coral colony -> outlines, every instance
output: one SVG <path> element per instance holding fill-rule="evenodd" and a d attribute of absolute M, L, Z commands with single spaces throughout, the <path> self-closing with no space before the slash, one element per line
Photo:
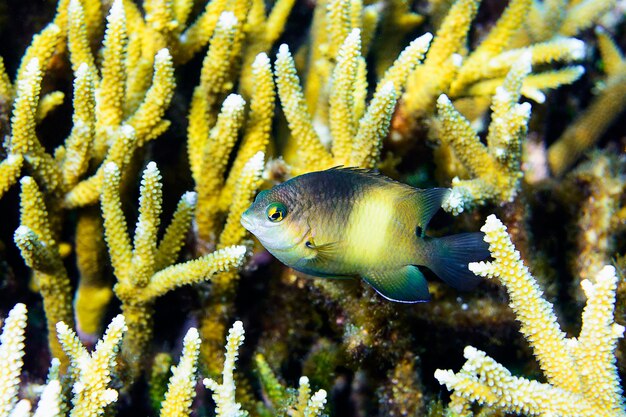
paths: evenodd
<path fill-rule="evenodd" d="M 61 0 L 28 8 L 29 1 L 0 10 L 0 244 L 0 417 L 134 415 L 242 417 L 314 416 L 626 416 L 621 381 L 626 374 L 626 344 L 623 339 L 626 310 L 626 163 L 623 125 L 616 124 L 626 106 L 625 7 L 615 0 L 426 0 L 275 0 Z M 309 277 L 279 264 L 239 223 L 258 193 L 296 176 L 340 166 L 374 170 L 417 188 L 451 188 L 427 232 L 436 237 L 467 231 L 482 231 L 491 257 L 468 265 L 481 283 L 470 292 L 460 292 L 429 278 L 431 301 L 407 306 L 387 301 L 358 280 Z"/>

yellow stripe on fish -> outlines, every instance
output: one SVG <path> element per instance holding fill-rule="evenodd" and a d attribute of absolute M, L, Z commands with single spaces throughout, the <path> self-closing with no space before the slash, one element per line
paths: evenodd
<path fill-rule="evenodd" d="M 345 248 L 344 260 L 351 265 L 371 265 L 384 258 L 388 251 L 393 238 L 392 234 L 395 214 L 394 207 L 395 200 L 390 200 L 386 189 L 373 187 L 365 190 L 365 196 L 354 204 L 346 225 L 345 236 L 346 240 L 352 243 Z"/>

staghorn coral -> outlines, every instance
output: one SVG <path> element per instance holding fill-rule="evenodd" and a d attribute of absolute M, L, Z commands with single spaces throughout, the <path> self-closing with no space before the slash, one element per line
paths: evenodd
<path fill-rule="evenodd" d="M 54 26 L 50 26 L 36 39 L 22 61 L 22 65 L 18 73 L 9 147 L 10 153 L 23 156 L 27 167 L 44 189 L 48 198 L 53 200 L 54 210 L 59 210 L 61 205 L 70 208 L 94 204 L 98 201 L 103 173 L 101 168 L 90 177 L 80 180 L 87 172 L 91 160 L 101 163 L 114 162 L 123 167 L 128 164 L 134 150 L 163 132 L 169 124 L 161 118 L 172 97 L 174 86 L 172 59 L 166 48 L 160 51 L 154 56 L 154 73 L 152 84 L 136 107 L 124 109 L 126 77 L 126 19 L 122 0 L 117 0 L 113 5 L 107 19 L 107 27 L 103 44 L 102 68 L 99 74 L 90 50 L 85 27 L 84 15 L 80 2 L 74 1 L 68 5 L 72 21 L 68 31 L 68 47 L 73 70 L 75 74 L 73 128 L 62 147 L 57 148 L 54 157 L 46 152 L 39 140 L 35 131 L 38 107 L 44 102 L 39 100 L 40 87 L 46 63 L 60 38 L 56 27 L 56 37 L 48 36 Z M 38 42 L 45 36 L 46 42 Z"/>
<path fill-rule="evenodd" d="M 569 125 L 561 135 L 548 149 L 548 160 L 551 171 L 556 175 L 562 175 L 595 143 L 599 140 L 601 136 L 626 106 L 626 62 L 618 47 L 605 30 L 598 28 L 596 32 L 600 54 L 603 61 L 605 72 L 607 76 L 602 85 L 599 92 L 590 103 L 586 110 L 579 115 L 573 123 Z"/>
<path fill-rule="evenodd" d="M 304 376 L 299 379 L 299 385 L 297 390 L 286 388 L 277 378 L 261 354 L 257 354 L 255 360 L 263 390 L 267 397 L 267 405 L 269 409 L 267 411 L 270 415 L 291 416 L 305 417 L 318 415 L 323 412 L 326 402 L 326 390 L 320 389 L 311 396 L 311 390 L 309 378 Z"/>
<path fill-rule="evenodd" d="M 23 157 L 20 155 L 15 155 L 9 154 L 6 159 L 0 162 L 0 198 L 17 180 L 19 176 L 23 162 Z"/>
<path fill-rule="evenodd" d="M 297 392 L 293 392 L 290 398 L 267 365 L 262 356 L 257 356 L 257 366 L 259 366 L 260 378 L 268 394 L 272 408 L 277 415 L 285 415 L 300 417 L 315 417 L 322 413 L 326 400 L 326 391 L 320 390 L 311 395 L 311 390 L 308 377 L 304 376 L 299 379 L 299 386 Z M 205 378 L 202 383 L 209 389 L 213 391 L 213 399 L 216 404 L 216 416 L 221 417 L 244 417 L 250 414 L 246 411 L 241 409 L 241 404 L 237 403 L 235 397 L 235 384 L 233 376 L 239 348 L 245 339 L 243 325 L 241 321 L 236 321 L 228 332 L 224 365 L 221 384 L 210 378 Z"/>
<path fill-rule="evenodd" d="M 536 41 L 546 40 L 558 35 L 571 36 L 575 36 L 582 31 L 592 26 L 605 14 L 615 6 L 615 0 L 587 1 L 548 0 L 539 2 L 532 2 L 528 14 L 524 27 L 527 36 Z"/>
<path fill-rule="evenodd" d="M 15 243 L 19 248 L 26 264 L 34 271 L 33 279 L 43 299 L 48 331 L 48 338 L 51 354 L 61 360 L 64 367 L 68 366 L 68 361 L 57 339 L 54 336 L 57 322 L 65 322 L 73 326 L 73 317 L 71 309 L 71 292 L 70 281 L 61 258 L 59 245 L 54 237 L 54 233 L 43 195 L 33 178 L 24 176 L 21 180 L 22 189 L 21 196 L 21 226 L 15 231 L 14 238 Z"/>
<path fill-rule="evenodd" d="M 209 48 L 203 61 L 199 85 L 195 87 L 190 105 L 187 149 L 192 176 L 198 195 L 198 204 L 195 221 L 198 252 L 205 253 L 210 249 L 243 243 L 248 234 L 239 223 L 239 216 L 251 202 L 259 185 L 264 162 L 264 154 L 267 150 L 270 139 L 275 95 L 270 62 L 264 51 L 255 56 L 251 69 L 253 74 L 243 71 L 240 77 L 243 89 L 246 84 L 245 80 L 250 78 L 254 84 L 251 92 L 250 110 L 244 127 L 244 100 L 239 94 L 230 94 L 224 100 L 218 114 L 218 104 L 222 96 L 231 89 L 237 75 L 239 39 L 245 35 L 241 12 L 226 11 L 220 15 Z M 215 276 L 213 288 L 214 296 L 205 301 L 200 332 L 203 340 L 202 357 L 211 374 L 216 375 L 221 368 L 221 347 L 227 324 L 230 320 L 238 275 L 235 271 Z M 231 168 L 227 175 L 226 170 L 233 148 L 237 142 L 240 128 L 243 132 L 242 141 Z M 274 19 L 282 20 L 289 4 L 275 5 L 276 14 Z M 258 38 L 258 44 L 249 46 L 256 50 L 269 47 L 268 39 Z M 220 232 L 220 218 L 226 216 L 226 223 Z M 258 2 L 253 4 L 260 13 Z M 251 10 L 250 19 L 255 18 Z M 259 26 L 255 30 L 264 30 Z"/>
<path fill-rule="evenodd" d="M 219 417 L 225 417 L 229 416 L 238 417 L 244 417 L 248 415 L 247 411 L 242 410 L 240 404 L 236 402 L 235 393 L 234 370 L 239 348 L 245 339 L 243 325 L 241 321 L 236 321 L 228 332 L 225 357 L 221 384 L 210 378 L 203 379 L 204 386 L 213 392 L 213 399 L 216 405 L 216 415 Z"/>
<path fill-rule="evenodd" d="M 122 303 L 122 310 L 127 321 L 128 331 L 122 346 L 122 356 L 127 368 L 128 376 L 131 380 L 137 377 L 141 368 L 141 359 L 151 338 L 152 328 L 153 305 L 156 298 L 179 286 L 204 281 L 216 273 L 223 272 L 240 265 L 246 250 L 245 246 L 229 246 L 197 259 L 182 263 L 172 265 L 182 245 L 180 230 L 188 227 L 190 218 L 189 213 L 196 204 L 196 193 L 187 193 L 183 195 L 177 211 L 162 240 L 157 245 L 157 235 L 159 227 L 162 201 L 160 175 L 155 163 L 151 161 L 144 171 L 141 187 L 139 213 L 132 246 L 128 233 L 119 195 L 120 173 L 118 167 L 113 163 L 106 164 L 102 200 L 102 208 L 106 241 L 117 281 L 113 291 Z"/>
<path fill-rule="evenodd" d="M 117 400 L 117 390 L 108 387 L 111 381 L 111 372 L 114 366 L 118 348 L 125 330 L 124 318 L 120 315 L 113 319 L 105 334 L 91 354 L 82 346 L 75 333 L 62 322 L 56 324 L 59 339 L 71 361 L 72 406 L 68 414 L 72 416 L 91 416 L 102 415 L 106 406 Z M 0 384 L 0 416 L 30 416 L 31 406 L 30 401 L 23 399 L 18 401 L 17 397 L 24 352 L 24 330 L 26 326 L 26 308 L 24 304 L 16 304 L 10 313 L 4 325 L 0 343 L 1 359 L 6 362 L 2 368 L 5 373 Z M 62 382 L 59 377 L 59 361 L 53 358 L 50 368 L 47 381 L 40 394 L 34 417 L 55 417 L 65 415 L 64 393 L 62 389 Z"/>
<path fill-rule="evenodd" d="M 79 211 L 76 227 L 75 249 L 77 267 L 81 276 L 74 297 L 74 306 L 77 331 L 82 341 L 94 343 L 100 331 L 103 321 L 103 316 L 113 296 L 110 280 L 105 274 L 106 245 L 104 239 L 104 230 L 99 210 L 93 207 L 89 207 Z"/>
<path fill-rule="evenodd" d="M 100 415 L 104 414 L 105 407 L 118 400 L 118 393 L 114 388 L 107 388 L 111 382 L 111 371 L 115 368 L 117 352 L 127 329 L 124 316 L 119 315 L 112 319 L 103 337 L 97 344 L 93 352 L 89 353 L 80 342 L 76 334 L 63 321 L 56 324 L 59 339 L 65 352 L 71 360 L 71 366 L 69 372 L 74 381 L 73 385 L 72 408 L 70 416 L 77 417 Z"/>
<path fill-rule="evenodd" d="M 484 97 L 493 94 L 513 65 L 521 55 L 530 52 L 532 57 L 532 65 L 537 67 L 554 62 L 568 63 L 584 58 L 584 45 L 579 39 L 560 37 L 552 37 L 542 42 L 534 42 L 527 39 L 516 42 L 531 4 L 531 0 L 512 0 L 489 33 L 473 51 L 467 51 L 467 35 L 480 3 L 475 0 L 458 0 L 452 6 L 439 27 L 432 45 L 424 60 L 409 77 L 394 127 L 392 137 L 399 141 L 406 139 L 425 124 L 439 96 L 444 93 L 454 100 L 470 98 L 468 107 L 479 107 L 471 109 L 472 119 L 478 118 L 486 108 Z M 543 102 L 545 97 L 542 91 L 575 81 L 582 75 L 583 69 L 579 66 L 567 66 L 560 69 L 530 74 L 523 83 L 522 94 L 539 102 Z"/>
<path fill-rule="evenodd" d="M 336 57 L 337 62 L 327 82 L 335 86 L 325 102 L 325 97 L 318 97 L 312 114 L 309 110 L 311 92 L 308 88 L 306 94 L 302 91 L 293 59 L 287 45 L 281 45 L 275 64 L 278 91 L 284 112 L 298 150 L 297 162 L 293 172 L 300 173 L 328 168 L 336 165 L 359 166 L 373 168 L 380 159 L 382 141 L 386 135 L 397 98 L 408 75 L 423 56 L 432 38 L 429 33 L 411 42 L 381 79 L 369 104 L 365 106 L 367 82 L 361 50 L 361 33 L 358 27 L 353 29 L 345 39 L 335 39 L 329 42 L 342 42 Z M 329 14 L 329 36 L 341 36 L 332 34 L 340 31 L 332 26 L 333 20 Z M 348 22 L 346 27 L 342 26 L 343 32 L 351 26 Z M 331 153 L 325 148 L 332 144 Z"/>
<path fill-rule="evenodd" d="M 492 102 L 492 119 L 487 137 L 487 146 L 483 145 L 467 120 L 457 112 L 447 96 L 443 95 L 437 100 L 438 112 L 441 126 L 440 137 L 443 144 L 451 147 L 454 154 L 464 167 L 474 178 L 464 180 L 454 177 L 452 181 L 452 191 L 442 208 L 457 214 L 473 206 L 482 205 L 489 201 L 498 203 L 511 202 L 518 192 L 522 175 L 521 168 L 522 143 L 525 138 L 531 109 L 529 103 L 518 104 L 524 79 L 531 72 L 529 55 L 523 55 L 513 66 L 502 86 L 497 89 Z"/>
<path fill-rule="evenodd" d="M 155 56 L 153 84 L 135 108 L 125 109 L 130 112 L 125 116 L 123 111 L 126 76 L 126 25 L 124 7 L 121 1 L 115 2 L 109 14 L 104 42 L 101 74 L 96 68 L 87 37 L 85 16 L 80 2 L 74 1 L 66 4 L 71 20 L 68 30 L 68 47 L 74 73 L 73 127 L 63 146 L 58 147 L 53 156 L 47 153 L 37 136 L 36 125 L 50 107 L 43 102 L 49 95 L 39 100 L 43 72 L 60 38 L 59 27 L 51 24 L 36 38 L 24 57 L 18 74 L 9 144 L 10 155 L 6 166 L 7 184 L 2 187 L 3 192 L 9 184 L 10 176 L 18 173 L 17 164 L 23 161 L 42 188 L 44 195 L 37 198 L 41 208 L 46 199 L 47 212 L 36 214 L 43 219 L 48 217 L 52 227 L 46 236 L 41 236 L 39 230 L 34 230 L 35 234 L 51 245 L 48 251 L 57 252 L 55 240 L 60 236 L 61 209 L 95 204 L 98 200 L 103 177 L 103 169 L 99 169 L 90 177 L 80 180 L 88 171 L 91 160 L 97 163 L 117 162 L 123 168 L 128 164 L 135 148 L 158 135 L 168 124 L 160 119 L 171 98 L 174 85 L 171 57 L 165 49 Z M 56 276 L 65 283 L 52 292 L 46 283 L 40 288 L 50 310 L 52 301 L 57 296 L 60 302 L 54 310 L 62 313 L 49 315 L 49 331 L 57 320 L 72 323 L 68 279 L 57 254 L 32 254 L 32 236 L 22 233 L 18 236 L 25 259 L 33 269 L 48 269 L 46 276 Z M 95 331 L 101 324 L 101 318 L 110 298 L 110 291 L 99 273 L 83 269 L 86 276 L 83 284 L 90 280 L 92 285 L 80 285 L 77 298 L 78 317 L 81 323 L 81 333 L 92 340 L 96 339 Z M 49 339 L 53 355 L 65 358 L 54 337 Z M 91 304 L 86 311 L 84 297 L 100 295 L 99 305 Z M 36 268 L 32 264 L 43 260 L 28 260 L 33 257 L 47 257 L 46 265 Z M 28 222 L 22 221 L 23 226 L 29 227 Z M 99 292 L 92 291 L 95 287 L 99 288 Z M 78 262 L 85 261 L 82 255 Z"/>
<path fill-rule="evenodd" d="M 178 365 L 172 368 L 172 375 L 169 381 L 168 388 L 161 407 L 160 415 L 164 417 L 174 417 L 178 416 L 189 415 L 191 411 L 191 404 L 195 395 L 196 376 L 198 356 L 199 356 L 200 340 L 198 332 L 196 328 L 190 328 L 187 333 L 184 339 L 183 351 Z"/>
<path fill-rule="evenodd" d="M 0 415 L 7 417 L 16 404 L 20 378 L 20 374 L 23 363 L 24 347 L 24 329 L 26 325 L 26 308 L 24 304 L 17 304 L 10 312 L 6 320 L 3 324 L 2 333 L 0 340 L 0 360 L 2 361 L 0 371 L 2 374 L 0 377 Z"/>
<path fill-rule="evenodd" d="M 613 266 L 607 266 L 597 273 L 594 281 L 584 280 L 581 285 L 587 297 L 587 303 L 582 315 L 582 327 L 578 338 L 567 338 L 559 326 L 552 305 L 542 297 L 542 292 L 512 244 L 504 226 L 494 215 L 490 215 L 482 229 L 494 261 L 470 264 L 470 269 L 479 275 L 490 278 L 497 277 L 506 287 L 509 294 L 511 307 L 522 324 L 521 330 L 531 345 L 548 382 L 544 384 L 514 376 L 501 365 L 481 351 L 469 346 L 465 348 L 464 355 L 467 360 L 460 372 L 438 370 L 434 376 L 454 392 L 451 401 L 451 409 L 459 415 L 471 415 L 469 404 L 475 401 L 481 404 L 498 407 L 504 411 L 537 415 L 553 414 L 590 416 L 601 415 L 623 416 L 625 412 L 623 407 L 624 401 L 615 363 L 614 351 L 619 338 L 623 337 L 624 327 L 614 322 L 613 313 L 617 280 Z"/>
<path fill-rule="evenodd" d="M 203 360 L 212 375 L 220 369 L 221 359 L 215 356 L 219 353 L 218 347 L 225 332 L 227 323 L 232 313 L 234 300 L 237 288 L 238 272 L 233 270 L 217 274 L 212 281 L 212 297 L 205 301 L 204 308 L 200 330 L 205 342 L 202 351 Z M 221 250 L 229 246 L 243 244 L 248 236 L 247 231 L 239 224 L 241 215 L 251 203 L 260 184 L 260 179 L 264 162 L 264 156 L 263 152 L 259 152 L 246 163 L 242 170 L 236 185 L 230 209 L 222 232 L 218 242 L 217 248 Z"/>
<path fill-rule="evenodd" d="M 603 266 L 624 251 L 624 193 L 618 185 L 625 170 L 619 157 L 607 166 L 599 156 L 622 151 L 623 126 L 614 124 L 591 146 L 589 163 L 568 175 L 549 176 L 546 150 L 570 123 L 588 99 L 590 84 L 616 68 L 624 42 L 621 9 L 612 0 L 558 1 L 451 1 L 347 0 L 262 2 L 257 0 L 63 0 L 30 7 L 30 2 L 13 2 L 9 10 L 0 6 L 0 190 L 0 309 L 6 312 L 18 301 L 29 302 L 27 349 L 19 394 L 11 393 L 11 412 L 69 415 L 76 372 L 68 374 L 56 359 L 46 383 L 47 351 L 44 332 L 60 315 L 90 352 L 103 333 L 103 322 L 122 311 L 128 313 L 129 337 L 119 364 L 110 368 L 106 389 L 114 389 L 119 400 L 105 407 L 105 414 L 142 415 L 157 414 L 164 403 L 181 415 L 216 414 L 209 394 L 197 385 L 196 372 L 222 383 L 224 339 L 233 320 L 246 322 L 246 345 L 242 346 L 225 408 L 260 416 L 322 414 L 347 416 L 406 415 L 444 415 L 436 403 L 442 389 L 431 376 L 436 367 L 459 369 L 463 345 L 479 346 L 513 371 L 515 378 L 477 351 L 466 351 L 472 366 L 520 383 L 522 374 L 541 382 L 529 384 L 552 394 L 554 385 L 536 364 L 507 304 L 506 287 L 486 280 L 470 293 L 461 293 L 433 281 L 431 303 L 408 307 L 381 301 L 373 292 L 348 281 L 331 281 L 299 276 L 271 259 L 242 229 L 237 219 L 257 192 L 296 174 L 341 163 L 368 166 L 417 187 L 447 186 L 457 176 L 455 196 L 484 182 L 482 198 L 466 198 L 461 216 L 436 215 L 429 230 L 433 236 L 474 230 L 492 210 L 506 223 L 511 237 L 559 315 L 562 332 L 578 334 L 578 276 L 568 272 L 582 268 L 598 293 L 604 291 L 595 280 Z M 188 261 L 232 245 L 247 245 L 250 255 L 243 267 L 213 274 L 209 282 L 156 295 L 151 280 L 173 267 L 164 287 L 170 289 L 186 282 Z M 104 219 L 98 205 L 111 161 L 116 164 L 115 186 L 106 191 L 117 220 L 107 233 L 122 246 L 106 251 Z M 436 99 L 446 94 L 453 116 L 464 116 L 467 136 L 446 138 Z M 188 339 L 165 400 L 181 329 L 196 327 L 202 341 Z M 595 41 L 587 29 L 601 22 L 615 38 L 598 35 L 602 58 L 587 53 Z M 145 313 L 149 326 L 132 356 L 127 345 L 137 340 L 137 312 Z M 163 178 L 153 172 L 138 194 L 140 168 L 156 160 Z M 604 104 L 604 119 L 615 119 L 620 89 L 609 86 L 617 99 Z M 479 416 L 503 416 L 506 411 L 496 405 L 471 408 Z M 281 71 L 293 81 L 290 98 L 281 92 Z M 604 365 L 614 356 L 608 343 L 598 343 Z M 588 74 L 573 86 L 554 92 L 550 89 L 580 77 L 581 68 Z M 392 99 L 385 74 L 396 60 Z M 191 188 L 197 193 L 196 206 L 178 197 Z M 161 214 L 174 220 L 166 229 L 151 221 Z M 140 382 L 145 364 L 153 364 L 148 386 Z M 19 199 L 26 214 L 15 240 L 10 236 L 19 225 Z M 299 118 L 305 121 L 304 136 L 288 126 Z M 534 100 L 530 122 L 527 115 L 521 96 Z M 305 103 L 309 112 L 292 114 L 289 105 Z M 326 396 L 312 394 L 321 386 L 328 390 L 326 411 L 320 407 Z M 617 318 L 623 309 L 623 290 L 617 290 Z M 130 260 L 127 269 L 119 275 L 119 258 Z M 618 369 L 624 370 L 623 350 L 617 351 Z M 136 234 L 125 229 L 139 218 Z M 510 385 L 501 397 L 519 393 Z M 21 179 L 23 199 L 13 185 Z M 260 352 L 268 363 L 250 358 Z"/>

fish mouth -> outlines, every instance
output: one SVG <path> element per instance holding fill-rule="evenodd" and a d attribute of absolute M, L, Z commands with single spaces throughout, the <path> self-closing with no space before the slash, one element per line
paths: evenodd
<path fill-rule="evenodd" d="M 253 222 L 250 218 L 246 211 L 241 215 L 240 220 L 241 225 L 247 230 L 251 232 L 254 226 Z"/>

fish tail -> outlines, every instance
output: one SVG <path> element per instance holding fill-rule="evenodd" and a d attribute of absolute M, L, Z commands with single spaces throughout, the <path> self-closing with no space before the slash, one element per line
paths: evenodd
<path fill-rule="evenodd" d="M 464 233 L 438 238 L 425 239 L 429 247 L 426 266 L 430 269 L 444 281 L 449 285 L 460 290 L 470 290 L 480 282 L 480 278 L 468 269 L 468 263 L 484 260 L 490 256 L 487 243 L 483 241 L 484 233 L 480 232 L 474 233 Z"/>

